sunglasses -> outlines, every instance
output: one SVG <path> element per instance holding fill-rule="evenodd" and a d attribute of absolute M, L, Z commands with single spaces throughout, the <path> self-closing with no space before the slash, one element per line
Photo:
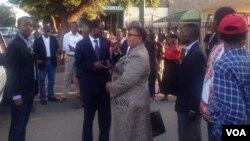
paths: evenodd
<path fill-rule="evenodd" d="M 140 35 L 128 33 L 128 37 L 135 36 L 142 36 Z"/>

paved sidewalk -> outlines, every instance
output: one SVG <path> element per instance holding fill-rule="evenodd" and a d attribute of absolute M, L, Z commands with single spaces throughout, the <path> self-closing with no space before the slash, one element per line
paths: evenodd
<path fill-rule="evenodd" d="M 32 113 L 30 121 L 27 128 L 27 141 L 81 141 L 81 137 L 83 120 L 83 110 L 81 109 L 77 110 L 73 109 L 78 100 L 74 94 L 69 96 L 71 97 L 64 103 L 55 102 L 55 103 L 50 102 L 45 106 L 40 105 L 39 101 L 35 101 L 36 110 Z M 163 95 L 158 95 L 152 103 L 151 109 L 157 110 L 159 109 L 161 111 L 167 132 L 166 133 L 154 138 L 154 141 L 178 141 L 177 134 L 177 123 L 176 112 L 174 111 L 175 97 L 171 96 L 169 101 L 163 102 L 159 101 Z M 8 129 L 9 128 L 10 116 L 9 107 L 0 107 L 0 141 L 7 141 Z M 97 119 L 95 119 L 94 124 L 94 141 L 98 141 L 98 135 L 99 131 L 98 130 Z M 207 141 L 207 132 L 206 127 L 203 120 L 202 125 L 202 135 L 203 141 Z M 111 128 L 110 137 L 110 141 L 114 141 L 113 134 L 113 128 Z"/>

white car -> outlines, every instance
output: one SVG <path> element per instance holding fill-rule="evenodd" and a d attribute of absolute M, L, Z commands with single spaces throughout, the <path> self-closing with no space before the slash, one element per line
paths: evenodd
<path fill-rule="evenodd" d="M 3 96 L 4 89 L 6 82 L 6 74 L 4 66 L 4 58 L 6 50 L 6 44 L 4 39 L 2 35 L 1 34 L 0 32 L 0 103 L 1 103 Z"/>
<path fill-rule="evenodd" d="M 0 33 L 3 34 L 1 35 L 5 37 L 9 37 L 13 36 L 12 33 L 12 28 L 10 27 L 0 27 Z"/>

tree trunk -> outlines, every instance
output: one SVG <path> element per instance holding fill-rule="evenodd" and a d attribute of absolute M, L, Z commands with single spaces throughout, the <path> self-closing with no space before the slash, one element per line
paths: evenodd
<path fill-rule="evenodd" d="M 63 44 L 63 37 L 65 33 L 69 31 L 69 28 L 67 18 L 62 18 L 62 21 L 61 19 L 60 24 L 58 36 L 58 41 L 61 48 L 62 50 L 63 46 L 62 47 Z"/>
<path fill-rule="evenodd" d="M 60 23 L 58 35 L 58 42 L 60 47 L 61 53 L 60 58 L 60 62 L 58 63 L 63 64 L 64 64 L 65 56 L 65 52 L 63 50 L 63 40 L 64 34 L 68 32 L 69 31 L 68 20 L 67 22 L 67 17 L 63 18 L 58 22 Z"/>
<path fill-rule="evenodd" d="M 139 7 L 139 20 L 141 23 L 142 27 L 144 27 L 144 19 L 145 5 L 145 0 L 142 0 Z"/>

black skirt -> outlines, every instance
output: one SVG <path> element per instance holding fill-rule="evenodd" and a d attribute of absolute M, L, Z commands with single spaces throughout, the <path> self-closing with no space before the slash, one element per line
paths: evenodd
<path fill-rule="evenodd" d="M 163 72 L 162 81 L 160 88 L 161 93 L 165 94 L 166 95 L 171 94 L 176 95 L 177 87 L 177 81 L 179 66 L 180 66 L 178 60 L 176 60 L 164 59 L 164 68 Z"/>

